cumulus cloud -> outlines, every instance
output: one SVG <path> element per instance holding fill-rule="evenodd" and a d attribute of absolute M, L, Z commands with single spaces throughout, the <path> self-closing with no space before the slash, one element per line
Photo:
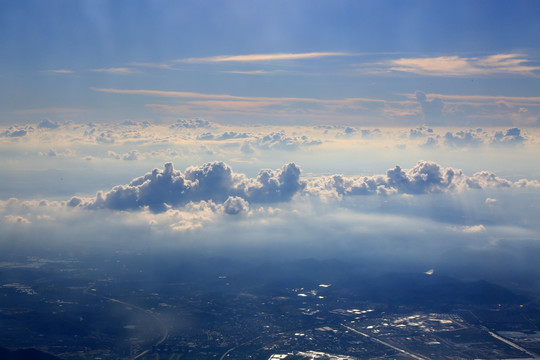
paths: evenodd
<path fill-rule="evenodd" d="M 117 160 L 133 161 L 141 159 L 141 154 L 136 150 L 132 150 L 128 152 L 123 154 L 119 154 L 113 151 L 109 150 L 107 153 L 109 158 L 111 158 Z"/>
<path fill-rule="evenodd" d="M 433 129 L 425 127 L 417 127 L 419 128 L 411 129 L 409 131 L 409 138 L 412 139 L 423 138 L 434 134 Z"/>
<path fill-rule="evenodd" d="M 476 129 L 460 130 L 461 131 L 452 132 L 448 131 L 442 138 L 446 146 L 456 148 L 477 147 L 489 144 L 493 146 L 498 146 L 500 145 L 509 146 L 522 145 L 527 139 L 522 134 L 520 128 L 511 128 L 504 131 L 496 131 L 495 133 L 489 134 L 481 128 Z"/>
<path fill-rule="evenodd" d="M 421 148 L 428 149 L 433 149 L 438 147 L 439 146 L 438 141 L 435 137 L 428 137 L 425 142 L 419 145 Z"/>
<path fill-rule="evenodd" d="M 237 214 L 241 212 L 245 212 L 249 210 L 249 204 L 247 201 L 240 197 L 234 196 L 230 196 L 224 203 L 224 212 L 230 215 L 234 215 Z"/>
<path fill-rule="evenodd" d="M 109 130 L 102 132 L 95 136 L 95 141 L 100 144 L 111 144 L 115 143 L 115 140 L 116 136 L 112 130 Z M 94 133 L 93 128 L 89 133 L 90 133 L 90 135 Z"/>
<path fill-rule="evenodd" d="M 33 131 L 33 128 L 28 126 L 23 128 L 16 126 L 10 126 L 10 127 L 1 133 L 0 132 L 0 136 L 4 137 L 17 138 L 26 136 L 28 134 Z"/>
<path fill-rule="evenodd" d="M 536 180 L 533 180 L 521 179 L 513 183 L 513 186 L 517 188 L 539 188 L 540 186 L 540 182 Z"/>
<path fill-rule="evenodd" d="M 521 144 L 526 140 L 521 134 L 521 130 L 518 128 L 512 128 L 505 131 L 507 132 L 498 131 L 495 133 L 491 141 L 491 145 L 512 145 Z"/>
<path fill-rule="evenodd" d="M 75 154 L 71 151 L 70 150 L 60 151 L 53 149 L 49 149 L 48 151 L 38 152 L 39 156 L 46 157 L 73 157 L 74 155 Z"/>
<path fill-rule="evenodd" d="M 459 131 L 454 134 L 450 132 L 447 132 L 444 137 L 444 142 L 447 146 L 454 147 L 472 147 L 479 146 L 483 144 L 484 140 L 481 136 L 482 136 L 482 131 L 480 128 L 475 131 L 471 130 L 463 131 Z"/>
<path fill-rule="evenodd" d="M 434 98 L 428 101 L 427 95 L 420 91 L 416 91 L 416 98 L 418 102 L 419 102 L 421 106 L 424 119 L 425 123 L 439 123 L 441 120 L 441 116 L 443 115 L 444 103 L 440 98 Z"/>
<path fill-rule="evenodd" d="M 381 133 L 380 129 L 376 128 L 374 129 L 364 129 L 360 130 L 361 134 L 362 134 L 362 138 L 368 138 L 380 137 L 382 133 Z"/>
<path fill-rule="evenodd" d="M 23 129 L 18 129 L 20 130 L 11 130 L 13 131 L 7 130 L 1 134 L 4 136 L 7 137 L 22 137 L 26 135 L 27 135 L 28 132 L 27 131 Z"/>
<path fill-rule="evenodd" d="M 243 139 L 247 140 L 243 143 L 241 151 L 246 154 L 254 153 L 254 148 L 258 148 L 264 150 L 279 150 L 292 151 L 297 150 L 303 146 L 312 146 L 322 144 L 322 141 L 317 139 L 313 139 L 305 135 L 297 136 L 291 136 L 286 134 L 285 131 L 273 131 L 269 133 L 262 133 L 256 134 L 243 132 L 229 131 L 218 134 L 214 134 L 210 132 L 203 133 L 197 136 L 197 140 L 208 141 L 219 141 L 239 139 Z"/>
<path fill-rule="evenodd" d="M 178 119 L 175 124 L 170 125 L 169 129 L 190 129 L 203 128 L 207 128 L 211 126 L 210 122 L 207 121 L 202 119 L 196 118 L 192 119 Z"/>
<path fill-rule="evenodd" d="M 247 205 L 235 198 L 240 197 L 247 202 L 268 203 L 288 201 L 305 187 L 305 182 L 300 179 L 300 168 L 293 163 L 288 164 L 279 170 L 261 170 L 255 179 L 248 178 L 243 174 L 234 173 L 230 166 L 222 162 L 211 162 L 198 167 L 188 167 L 184 173 L 175 169 L 171 163 L 166 163 L 164 169 L 156 169 L 149 173 L 133 180 L 127 185 L 120 185 L 115 187 L 107 193 L 98 193 L 95 199 L 85 202 L 77 198 L 70 200 L 71 205 L 79 204 L 91 209 L 105 208 L 119 210 L 134 210 L 147 207 L 154 212 L 161 212 L 172 206 L 178 206 L 193 202 L 209 200 L 219 203 L 227 203 L 228 214 L 239 213 Z"/>
<path fill-rule="evenodd" d="M 67 203 L 67 206 L 71 207 L 75 207 L 81 204 L 82 203 L 82 199 L 76 197 L 72 197 Z"/>
<path fill-rule="evenodd" d="M 44 152 L 39 152 L 40 156 L 49 157 L 56 157 L 58 154 L 55 150 L 51 149 L 46 153 Z"/>
<path fill-rule="evenodd" d="M 14 224 L 23 224 L 27 225 L 31 223 L 29 220 L 21 216 L 10 215 L 6 215 L 4 218 L 6 222 Z"/>
<path fill-rule="evenodd" d="M 226 132 L 219 134 L 213 134 L 209 132 L 204 133 L 197 136 L 198 141 L 199 140 L 213 140 L 220 141 L 234 139 L 243 139 L 249 137 L 250 135 L 244 132 L 243 133 L 232 131 L 226 131 Z"/>
<path fill-rule="evenodd" d="M 413 195 L 435 193 L 441 193 L 471 189 L 498 188 L 506 188 L 515 185 L 511 182 L 498 177 L 494 174 L 487 171 L 482 171 L 470 176 L 464 175 L 462 170 L 442 167 L 437 163 L 426 161 L 419 161 L 415 167 L 405 170 L 398 166 L 387 171 L 386 175 L 379 175 L 359 177 L 348 177 L 341 175 L 335 175 L 314 179 L 308 183 L 307 191 L 313 194 L 342 196 L 357 195 L 373 195 L 408 194 Z"/>
<path fill-rule="evenodd" d="M 57 123 L 48 119 L 44 119 L 37 125 L 38 129 L 55 129 L 59 128 L 60 125 Z"/>
<path fill-rule="evenodd" d="M 537 181 L 521 180 L 514 182 L 501 178 L 488 171 L 481 171 L 467 177 L 461 169 L 445 168 L 434 162 L 420 161 L 413 167 L 405 170 L 398 166 L 388 170 L 386 174 L 360 177 L 348 177 L 341 175 L 322 176 L 302 180 L 300 168 L 295 163 L 290 163 L 277 170 L 264 169 L 259 172 L 256 178 L 249 178 L 243 174 L 234 172 L 229 165 L 217 161 L 197 166 L 188 167 L 183 173 L 175 169 L 171 163 L 166 163 L 164 169 L 157 169 L 133 180 L 128 185 L 119 185 L 107 192 L 99 192 L 94 199 L 72 198 L 66 205 L 73 207 L 81 207 L 92 209 L 138 210 L 147 208 L 155 214 L 173 208 L 178 208 L 194 202 L 209 201 L 224 207 L 225 213 L 232 215 L 247 211 L 250 203 L 266 204 L 270 203 L 289 202 L 296 194 L 309 195 L 324 198 L 341 198 L 345 196 L 366 195 L 390 195 L 394 194 L 415 195 L 438 193 L 449 193 L 475 189 L 494 189 L 535 187 L 539 185 Z"/>
<path fill-rule="evenodd" d="M 136 150 L 132 150 L 122 156 L 122 159 L 127 161 L 131 161 L 138 160 L 140 157 L 140 155 L 138 151 Z"/>
<path fill-rule="evenodd" d="M 302 136 L 287 136 L 283 130 L 278 132 L 272 132 L 268 134 L 258 138 L 255 143 L 259 148 L 264 149 L 290 150 L 288 151 L 297 150 L 301 146 L 308 146 L 319 145 L 322 143 L 320 140 L 312 139 L 304 135 Z"/>
<path fill-rule="evenodd" d="M 128 119 L 129 120 L 125 120 L 120 123 L 120 125 L 125 126 L 137 126 L 138 124 L 138 123 L 132 120 Z M 145 123 L 147 123 L 146 121 Z"/>

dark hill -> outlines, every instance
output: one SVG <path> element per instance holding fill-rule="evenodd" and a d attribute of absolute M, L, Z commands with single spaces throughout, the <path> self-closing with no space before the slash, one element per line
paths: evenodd
<path fill-rule="evenodd" d="M 47 353 L 34 349 L 18 349 L 11 352 L 8 348 L 0 347 L 0 360 L 62 360 L 57 357 Z"/>

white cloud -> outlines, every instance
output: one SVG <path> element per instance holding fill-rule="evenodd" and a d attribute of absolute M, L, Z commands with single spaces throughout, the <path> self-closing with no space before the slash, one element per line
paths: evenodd
<path fill-rule="evenodd" d="M 319 121 L 335 121 L 336 117 L 359 119 L 359 110 L 361 110 L 364 118 L 385 114 L 384 118 L 388 121 L 403 116 L 409 116 L 412 112 L 416 114 L 416 101 L 408 100 L 390 100 L 362 97 L 329 99 L 298 97 L 273 97 L 202 93 L 187 91 L 177 91 L 146 89 L 133 89 L 99 88 L 91 87 L 93 91 L 103 92 L 113 94 L 125 94 L 152 97 L 180 99 L 173 103 L 148 103 L 143 106 L 154 112 L 167 115 L 182 116 L 200 116 L 221 118 L 225 115 L 262 116 L 276 118 L 299 118 L 305 121 L 308 118 Z"/>
<path fill-rule="evenodd" d="M 470 234 L 485 232 L 486 230 L 485 226 L 481 224 L 477 225 L 467 226 L 464 226 L 460 229 L 465 233 L 472 233 Z"/>
<path fill-rule="evenodd" d="M 168 127 L 171 129 L 190 129 L 203 128 L 207 128 L 211 127 L 211 123 L 208 121 L 203 119 L 195 118 L 193 119 L 179 119 L 173 124 Z"/>
<path fill-rule="evenodd" d="M 4 137 L 13 138 L 17 138 L 26 136 L 31 130 L 27 129 L 23 129 L 14 127 L 8 129 L 1 133 L 0 132 L 0 136 Z"/>
<path fill-rule="evenodd" d="M 56 129 L 60 127 L 60 124 L 57 123 L 48 119 L 44 119 L 38 124 L 37 128 L 40 129 L 44 128 L 47 129 Z"/>
<path fill-rule="evenodd" d="M 239 196 L 249 202 L 266 203 L 288 201 L 297 193 L 305 187 L 305 182 L 300 179 L 300 169 L 293 163 L 287 164 L 280 170 L 261 170 L 256 179 L 249 179 L 243 174 L 235 174 L 227 164 L 221 162 L 211 162 L 198 167 L 188 167 L 184 173 L 174 169 L 171 163 L 166 163 L 163 170 L 155 169 L 150 173 L 131 181 L 130 184 L 117 186 L 107 193 L 98 193 L 96 198 L 84 203 L 76 198 L 71 200 L 71 205 L 80 205 L 92 209 L 136 210 L 146 207 L 155 212 L 165 211 L 169 206 L 179 206 L 194 201 L 209 200 L 221 203 L 225 201 L 234 202 L 230 204 L 231 208 L 240 206 L 236 200 L 228 200 Z"/>
<path fill-rule="evenodd" d="M 512 128 L 505 131 L 507 132 L 498 131 L 495 133 L 491 141 L 491 145 L 512 145 L 521 144 L 526 140 L 521 134 L 521 130 L 518 128 Z"/>
<path fill-rule="evenodd" d="M 249 209 L 249 204 L 247 201 L 240 197 L 230 196 L 224 203 L 224 212 L 230 215 L 235 215 L 242 212 L 247 212 Z"/>
<path fill-rule="evenodd" d="M 207 200 L 191 202 L 180 208 L 167 208 L 164 212 L 154 213 L 145 208 L 135 212 L 107 210 L 89 211 L 81 207 L 68 207 L 56 202 L 22 201 L 14 199 L 0 203 L 0 225 L 4 231 L 0 232 L 0 242 L 4 250 L 12 246 L 31 246 L 33 252 L 39 249 L 76 249 L 90 245 L 97 251 L 122 248 L 134 251 L 151 248 L 164 251 L 187 250 L 191 254 L 243 257 L 316 258 L 345 257 L 352 260 L 366 260 L 384 265 L 386 261 L 412 263 L 421 270 L 435 268 L 440 274 L 451 269 L 460 269 L 464 262 L 481 265 L 485 259 L 528 256 L 534 258 L 540 253 L 536 239 L 539 230 L 534 213 L 519 212 L 520 206 L 537 203 L 539 195 L 525 191 L 500 198 L 508 210 L 502 213 L 486 207 L 476 208 L 486 199 L 483 195 L 459 197 L 454 194 L 443 194 L 435 196 L 388 197 L 382 202 L 375 197 L 351 198 L 347 201 L 318 202 L 311 198 L 297 198 L 292 202 L 269 206 L 265 204 L 249 205 L 242 198 L 229 198 L 222 204 Z M 520 266 L 520 270 L 538 275 L 539 270 L 535 262 L 511 261 Z M 452 218 L 436 216 L 437 211 L 457 214 Z M 533 227 L 522 226 L 523 222 L 533 222 Z M 493 218 L 488 225 L 479 219 Z M 31 223 L 17 222 L 20 217 Z M 527 204 L 520 201 L 530 197 Z M 482 277 L 490 272 L 483 271 Z"/>
<path fill-rule="evenodd" d="M 112 68 L 107 68 L 91 69 L 88 71 L 97 72 L 106 73 L 118 75 L 131 75 L 136 73 L 139 72 L 131 68 L 123 67 L 114 67 Z"/>
<path fill-rule="evenodd" d="M 155 169 L 150 173 L 133 180 L 127 185 L 119 185 L 105 193 L 99 192 L 95 199 L 72 198 L 68 205 L 73 207 L 80 206 L 91 209 L 138 210 L 148 207 L 151 211 L 159 213 L 172 207 L 179 208 L 191 202 L 208 201 L 218 204 L 226 203 L 227 213 L 233 214 L 248 208 L 249 203 L 267 203 L 290 202 L 296 194 L 312 195 L 322 199 L 364 195 L 388 195 L 397 194 L 416 195 L 440 193 L 456 193 L 468 190 L 481 189 L 498 189 L 516 187 L 535 187 L 535 183 L 524 183 L 524 179 L 514 183 L 487 171 L 480 171 L 471 176 L 466 176 L 461 169 L 445 168 L 433 162 L 421 161 L 412 168 L 404 170 L 397 166 L 387 171 L 386 175 L 377 175 L 358 177 L 348 177 L 341 175 L 324 176 L 302 179 L 300 175 L 300 168 L 293 163 L 286 164 L 279 170 L 261 170 L 256 178 L 249 178 L 243 174 L 234 172 L 231 167 L 222 162 L 207 163 L 198 167 L 188 167 L 184 173 L 174 169 L 172 163 L 166 163 L 164 169 Z"/>
<path fill-rule="evenodd" d="M 352 54 L 341 52 L 311 52 L 309 53 L 286 53 L 264 54 L 231 55 L 226 55 L 197 58 L 189 58 L 177 60 L 178 62 L 195 63 L 209 63 L 232 62 L 258 62 L 290 60 L 311 59 L 327 57 L 348 56 Z"/>
<path fill-rule="evenodd" d="M 497 54 L 481 57 L 440 56 L 439 57 L 409 58 L 403 58 L 391 60 L 383 63 L 388 71 L 405 72 L 428 76 L 484 76 L 497 74 L 502 75 L 507 74 L 529 76 L 535 76 L 540 69 L 540 67 L 529 65 L 532 61 L 522 54 Z"/>
<path fill-rule="evenodd" d="M 398 166 L 387 171 L 386 175 L 376 175 L 360 177 L 348 177 L 341 175 L 334 175 L 312 179 L 308 184 L 307 191 L 311 193 L 325 195 L 334 194 L 335 197 L 357 195 L 370 195 L 413 194 L 423 194 L 453 192 L 457 192 L 470 189 L 503 188 L 508 188 L 512 186 L 512 182 L 498 177 L 487 171 L 476 172 L 473 176 L 466 176 L 461 169 L 444 168 L 434 162 L 420 161 L 412 168 L 405 170 Z"/>
<path fill-rule="evenodd" d="M 139 67 L 152 68 L 159 69 L 172 70 L 176 70 L 170 64 L 162 63 L 157 63 L 139 62 L 132 62 L 128 64 L 130 65 L 129 66 Z"/>
<path fill-rule="evenodd" d="M 444 142 L 446 146 L 453 147 L 474 147 L 482 145 L 484 141 L 483 135 L 481 129 L 471 130 L 459 131 L 455 133 L 447 132 L 444 137 Z"/>
<path fill-rule="evenodd" d="M 221 71 L 224 73 L 236 74 L 247 75 L 270 75 L 282 73 L 285 71 L 281 70 L 232 70 L 230 71 Z"/>
<path fill-rule="evenodd" d="M 313 139 L 305 135 L 301 136 L 291 136 L 287 135 L 283 130 L 278 132 L 272 132 L 268 134 L 262 135 L 257 136 L 255 141 L 251 143 L 262 149 L 270 149 L 285 150 L 290 151 L 297 150 L 301 146 L 313 146 L 322 144 L 322 141 L 317 139 Z"/>
<path fill-rule="evenodd" d="M 14 224 L 22 224 L 27 225 L 31 223 L 29 220 L 21 216 L 7 215 L 3 218 L 7 221 L 6 222 Z"/>
<path fill-rule="evenodd" d="M 74 71 L 66 69 L 55 69 L 51 70 L 47 70 L 44 72 L 55 74 L 73 74 L 74 72 Z"/>

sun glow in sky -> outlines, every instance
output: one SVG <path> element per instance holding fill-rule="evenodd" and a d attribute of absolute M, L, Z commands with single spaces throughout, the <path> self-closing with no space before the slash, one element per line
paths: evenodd
<path fill-rule="evenodd" d="M 540 254 L 540 130 L 540 3 L 536 1 L 233 1 L 208 3 L 197 1 L 24 1 L 0 3 L 0 163 L 3 169 L 0 196 L 0 245 L 15 252 L 52 247 L 172 247 L 235 256 L 276 253 L 283 256 L 368 258 L 415 264 L 420 268 L 484 274 L 496 278 L 502 275 L 501 258 L 517 272 L 539 275 L 533 259 Z"/>

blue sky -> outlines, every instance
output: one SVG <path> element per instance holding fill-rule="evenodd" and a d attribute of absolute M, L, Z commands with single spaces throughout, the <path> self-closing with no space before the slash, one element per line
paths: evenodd
<path fill-rule="evenodd" d="M 0 89 L 2 123 L 35 121 L 44 117 L 80 121 L 135 119 L 170 122 L 179 117 L 204 116 L 218 122 L 249 123 L 311 124 L 334 123 L 354 125 L 417 125 L 425 122 L 434 125 L 507 125 L 536 126 L 540 115 L 538 93 L 540 25 L 537 20 L 540 8 L 536 1 L 431 1 L 403 1 L 397 2 L 343 1 L 332 3 L 323 1 L 267 2 L 236 1 L 213 3 L 191 1 L 169 2 L 79 1 L 23 2 L 2 3 L 0 45 L 3 50 L 0 58 L 2 82 Z M 117 90 L 146 90 L 194 93 L 206 97 L 159 95 L 142 92 L 137 96 Z M 418 101 L 417 91 L 426 94 L 427 108 Z M 220 99 L 214 95 L 230 95 L 242 98 Z M 117 93 L 105 92 L 101 89 L 114 89 Z M 500 103 L 507 105 L 502 115 Z M 499 120 L 489 115 L 499 113 Z"/>
<path fill-rule="evenodd" d="M 20 243 L 36 250 L 57 246 L 92 246 L 104 251 L 110 246 L 132 248 L 139 246 L 186 249 L 238 256 L 255 253 L 307 257 L 353 257 L 360 254 L 376 260 L 416 264 L 415 270 L 458 271 L 464 259 L 478 267 L 470 277 L 501 279 L 501 259 L 518 274 L 540 278 L 539 267 L 525 259 L 540 254 L 540 160 L 540 21 L 539 1 L 251 1 L 204 2 L 196 1 L 1 1 L 0 5 L 0 164 L 2 168 L 0 196 L 0 246 L 17 253 Z"/>

